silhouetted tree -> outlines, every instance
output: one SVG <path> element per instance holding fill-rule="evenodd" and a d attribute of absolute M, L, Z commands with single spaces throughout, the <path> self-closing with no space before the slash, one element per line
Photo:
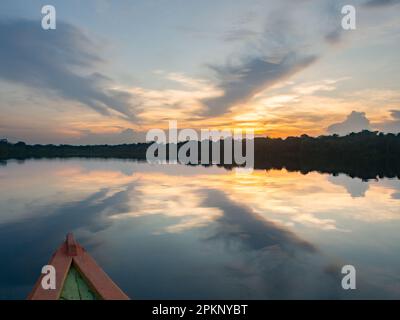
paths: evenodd
<path fill-rule="evenodd" d="M 400 134 L 373 132 L 365 130 L 358 133 L 352 133 L 346 136 L 340 136 L 336 135 L 313 137 L 306 135 L 299 137 L 278 138 L 274 139 L 268 137 L 254 139 L 255 155 L 255 169 L 280 169 L 285 168 L 290 171 L 298 171 L 305 173 L 316 171 L 334 174 L 345 173 L 353 177 L 359 177 L 365 179 L 371 179 L 381 177 L 400 177 Z M 151 143 L 145 143 L 114 145 L 77 146 L 67 145 L 28 145 L 23 142 L 13 144 L 2 138 L 0 142 L 0 160 L 13 159 L 42 158 L 85 157 L 145 159 L 147 149 Z M 235 164 L 224 164 L 224 141 L 221 141 L 219 152 L 222 160 L 221 167 L 232 168 Z M 212 159 L 212 143 L 209 147 L 210 155 Z M 178 149 L 186 143 L 187 142 L 178 143 Z M 201 158 L 200 150 L 201 150 L 199 141 L 199 158 Z M 245 141 L 242 142 L 245 147 Z"/>

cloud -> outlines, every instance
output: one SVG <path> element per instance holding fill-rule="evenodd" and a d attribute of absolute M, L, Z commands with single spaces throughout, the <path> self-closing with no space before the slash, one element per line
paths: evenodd
<path fill-rule="evenodd" d="M 325 40 L 329 43 L 333 45 L 337 44 L 341 41 L 342 35 L 342 29 L 338 28 L 330 32 L 325 35 Z"/>
<path fill-rule="evenodd" d="M 202 100 L 207 109 L 204 115 L 213 116 L 218 116 L 227 112 L 231 107 L 240 106 L 248 102 L 257 94 L 276 85 L 313 64 L 325 52 L 326 48 L 341 41 L 341 29 L 337 22 L 338 4 L 331 2 L 327 4 L 313 4 L 314 10 L 305 9 L 303 5 L 296 2 L 283 2 L 269 7 L 265 14 L 266 19 L 263 31 L 255 32 L 247 26 L 234 27 L 228 34 L 228 40 L 243 40 L 244 44 L 242 51 L 232 57 L 239 58 L 236 62 L 209 66 L 214 71 L 218 86 L 224 93 L 219 97 Z"/>
<path fill-rule="evenodd" d="M 107 76 L 94 71 L 99 63 L 103 62 L 102 58 L 97 54 L 94 43 L 80 30 L 73 26 L 59 21 L 56 30 L 44 31 L 36 21 L 24 20 L 12 20 L 10 21 L 0 21 L 0 38 L 2 42 L 0 49 L 0 78 L 9 81 L 57 94 L 62 98 L 79 102 L 104 115 L 109 115 L 116 112 L 126 118 L 133 120 L 135 116 L 131 108 L 130 100 L 132 96 L 126 92 L 111 89 L 112 81 Z"/>
<path fill-rule="evenodd" d="M 218 228 L 218 232 L 210 239 L 224 238 L 228 240 L 239 240 L 244 245 L 250 249 L 255 250 L 263 250 L 269 247 L 277 246 L 282 250 L 290 252 L 294 251 L 317 252 L 317 248 L 312 244 L 300 238 L 293 233 L 276 225 L 276 224 L 263 218 L 244 205 L 233 202 L 222 192 L 218 190 L 206 190 L 206 205 L 219 208 L 224 214 L 217 218 Z"/>
<path fill-rule="evenodd" d="M 200 101 L 204 99 L 210 99 L 218 96 L 222 94 L 221 90 L 217 88 L 210 82 L 206 80 L 190 77 L 182 73 L 168 72 L 160 70 L 154 72 L 174 85 L 179 87 L 172 89 L 151 89 L 140 87 L 136 87 L 128 89 L 140 100 L 140 106 L 137 107 L 138 113 L 138 118 L 144 123 L 150 123 L 154 126 L 158 123 L 173 119 L 178 120 L 194 119 L 199 117 L 204 107 Z"/>
<path fill-rule="evenodd" d="M 398 191 L 397 193 L 393 193 L 391 196 L 392 199 L 397 199 L 395 200 L 400 199 L 400 194 Z"/>
<path fill-rule="evenodd" d="M 335 84 L 340 81 L 347 79 L 348 78 L 343 78 L 339 79 L 328 79 L 322 80 L 318 82 L 305 83 L 301 85 L 295 87 L 294 90 L 296 93 L 304 95 L 311 95 L 315 93 L 315 92 L 324 91 L 334 91 L 336 88 Z"/>
<path fill-rule="evenodd" d="M 126 128 L 115 132 L 102 133 L 98 133 L 87 130 L 83 131 L 81 136 L 76 140 L 70 141 L 75 144 L 85 145 L 102 144 L 116 145 L 117 144 L 129 144 L 140 141 L 141 142 L 145 141 L 145 137 L 146 133 L 144 132 L 137 132 L 130 128 Z"/>
<path fill-rule="evenodd" d="M 370 130 L 371 128 L 370 121 L 366 117 L 365 113 L 363 112 L 352 111 L 343 122 L 333 124 L 328 127 L 327 131 L 332 134 L 345 135 L 354 132 L 359 132 L 365 130 Z"/>
<path fill-rule="evenodd" d="M 237 41 L 250 40 L 258 36 L 259 36 L 260 33 L 249 29 L 242 28 L 240 29 L 236 29 L 227 31 L 224 35 L 223 38 L 224 41 L 231 42 Z"/>
<path fill-rule="evenodd" d="M 398 4 L 400 3 L 400 0 L 368 0 L 364 5 L 368 7 L 381 7 Z"/>
<path fill-rule="evenodd" d="M 399 133 L 400 131 L 400 110 L 390 110 L 391 119 L 382 122 L 377 124 L 377 126 L 378 130 L 388 133 Z"/>
<path fill-rule="evenodd" d="M 33 284 L 36 277 L 35 273 L 41 268 L 40 263 L 47 260 L 54 248 L 54 244 L 59 243 L 61 237 L 68 232 L 80 230 L 89 233 L 96 233 L 111 227 L 112 221 L 108 217 L 128 210 L 127 204 L 128 196 L 134 187 L 128 185 L 125 190 L 110 194 L 110 189 L 104 188 L 79 200 L 72 202 L 60 203 L 31 207 L 32 216 L 26 219 L 24 223 L 18 221 L 0 224 L 0 241 L 4 242 L 6 238 L 14 237 L 14 246 L 0 246 L 0 254 L 6 263 L 2 265 L 2 274 L 0 278 L 1 287 L 4 288 L 4 284 L 24 286 L 24 291 L 20 296 L 26 296 Z M 87 242 L 86 248 L 90 249 L 91 245 Z M 42 215 L 43 212 L 49 212 L 49 215 Z M 84 244 L 86 239 L 82 239 Z"/>
<path fill-rule="evenodd" d="M 358 112 L 354 111 L 342 122 L 333 124 L 328 127 L 327 131 L 331 134 L 335 134 L 344 135 L 348 134 L 352 132 L 359 132 L 363 130 L 376 130 L 387 133 L 400 133 L 400 110 L 390 110 L 391 119 L 384 121 L 371 123 L 366 116 L 364 112 Z"/>
<path fill-rule="evenodd" d="M 215 116 L 223 114 L 231 107 L 238 104 L 247 102 L 251 98 L 257 93 L 287 78 L 305 68 L 316 60 L 315 56 L 300 57 L 294 53 L 289 53 L 278 62 L 270 61 L 265 58 L 259 57 L 254 57 L 246 60 L 237 65 L 210 66 L 217 76 L 219 83 L 218 87 L 225 93 L 221 96 L 204 100 L 203 101 L 208 108 L 207 115 L 211 116 Z"/>
<path fill-rule="evenodd" d="M 390 111 L 391 113 L 392 118 L 400 120 L 400 110 L 392 110 Z"/>
<path fill-rule="evenodd" d="M 320 228 L 318 229 L 325 230 L 338 230 L 336 226 L 336 221 L 333 219 L 323 219 L 319 218 L 312 214 L 308 213 L 299 213 L 299 214 L 292 218 L 293 221 L 301 224 L 306 226 Z"/>
<path fill-rule="evenodd" d="M 226 246 L 226 252 L 235 248 L 235 253 L 240 250 L 243 256 L 244 264 L 227 264 L 226 272 L 234 274 L 235 278 L 240 278 L 243 288 L 251 288 L 252 295 L 255 291 L 258 297 L 281 299 L 312 298 L 318 297 L 331 298 L 340 296 L 341 291 L 336 290 L 338 281 L 338 266 L 323 255 L 315 245 L 301 238 L 290 230 L 283 228 L 254 212 L 249 207 L 231 200 L 225 193 L 218 190 L 205 190 L 207 196 L 204 200 L 206 205 L 218 208 L 224 213 L 215 220 L 215 226 L 206 241 L 222 241 Z M 312 223 L 322 223 L 324 228 L 331 228 L 332 221 L 317 219 L 313 217 Z"/>
<path fill-rule="evenodd" d="M 346 190 L 351 196 L 352 198 L 365 197 L 365 195 L 369 188 L 369 186 L 368 182 L 362 181 L 361 179 L 353 178 L 349 178 L 348 176 L 340 175 L 338 176 L 330 176 L 328 177 L 328 181 L 336 185 L 343 186 Z"/>

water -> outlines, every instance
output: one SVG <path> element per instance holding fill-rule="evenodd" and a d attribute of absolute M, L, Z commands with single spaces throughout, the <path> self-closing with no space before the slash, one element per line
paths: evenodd
<path fill-rule="evenodd" d="M 66 160 L 30 160 L 23 162 L 9 161 L 0 165 L 0 299 L 24 299 L 38 277 L 41 269 L 61 242 L 67 232 L 73 231 L 76 238 L 125 292 L 134 299 L 284 299 L 303 298 L 307 299 L 400 298 L 400 180 L 388 179 L 365 182 L 342 175 L 335 177 L 318 173 L 302 174 L 283 170 L 261 171 L 239 175 L 232 171 L 214 167 L 207 168 L 176 165 L 152 165 L 123 160 L 70 159 Z M 347 264 L 355 265 L 357 272 L 357 290 L 344 291 L 341 286 L 341 267 Z"/>

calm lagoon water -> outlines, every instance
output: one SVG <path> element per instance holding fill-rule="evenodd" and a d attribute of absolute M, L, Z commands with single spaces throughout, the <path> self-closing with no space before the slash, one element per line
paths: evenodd
<path fill-rule="evenodd" d="M 397 178 L 365 182 L 342 175 L 336 177 L 317 173 L 303 174 L 282 170 L 264 171 L 242 174 L 215 167 L 206 168 L 177 165 L 154 165 L 122 160 L 69 159 L 65 160 L 46 160 L 10 161 L 0 164 L 0 299 L 24 299 L 39 275 L 41 268 L 70 231 L 114 280 L 130 297 L 140 299 L 302 299 L 400 298 L 400 182 Z M 357 290 L 346 291 L 341 288 L 341 267 L 347 264 L 354 265 L 357 271 Z"/>

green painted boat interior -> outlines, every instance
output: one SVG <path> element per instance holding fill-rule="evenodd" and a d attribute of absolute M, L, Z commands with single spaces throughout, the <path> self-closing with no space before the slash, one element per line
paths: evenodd
<path fill-rule="evenodd" d="M 100 300 L 99 296 L 91 289 L 87 282 L 83 277 L 79 271 L 72 265 L 71 265 L 64 283 L 62 291 L 60 296 L 60 300 Z"/>

